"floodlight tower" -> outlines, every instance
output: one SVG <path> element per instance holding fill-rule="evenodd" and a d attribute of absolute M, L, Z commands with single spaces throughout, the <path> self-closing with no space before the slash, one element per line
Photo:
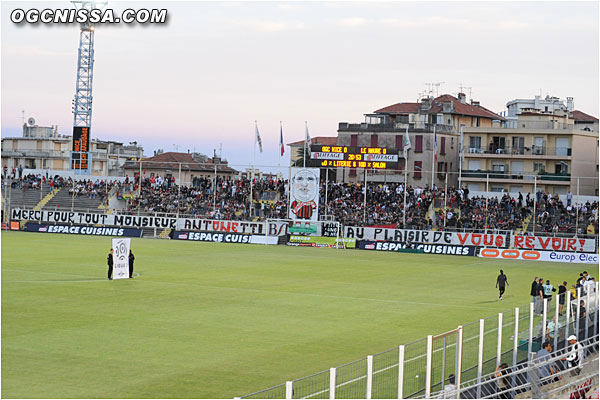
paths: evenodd
<path fill-rule="evenodd" d="M 91 22 L 80 23 L 80 38 L 78 52 L 77 72 L 76 83 L 76 91 L 73 103 L 74 122 L 73 127 L 73 147 L 71 159 L 71 168 L 80 172 L 78 173 L 90 173 L 91 161 L 89 158 L 89 151 L 92 110 L 92 90 L 93 74 L 94 52 L 94 26 Z M 78 9 L 85 9 L 89 12 L 93 9 L 97 9 L 106 5 L 106 2 L 85 1 L 71 1 Z"/>

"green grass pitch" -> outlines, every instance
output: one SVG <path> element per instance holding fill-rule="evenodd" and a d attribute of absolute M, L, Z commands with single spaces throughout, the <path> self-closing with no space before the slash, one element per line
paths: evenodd
<path fill-rule="evenodd" d="M 561 281 L 573 282 L 584 268 L 557 263 L 492 260 L 470 257 L 252 245 L 218 244 L 132 238 L 132 248 L 136 256 L 135 269 L 141 276 L 131 280 L 107 281 L 106 256 L 111 245 L 111 238 L 13 232 L 2 232 L 2 398 L 233 398 L 324 370 L 437 333 L 529 303 L 530 283 L 535 275 L 542 275 L 557 285 Z M 498 303 L 495 281 L 499 268 L 503 268 L 510 282 L 504 301 Z"/>

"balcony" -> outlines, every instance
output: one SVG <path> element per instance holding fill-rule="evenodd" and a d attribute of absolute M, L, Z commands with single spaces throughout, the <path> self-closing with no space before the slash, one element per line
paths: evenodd
<path fill-rule="evenodd" d="M 568 157 L 572 155 L 572 148 L 558 147 L 535 146 L 527 147 L 516 147 L 512 148 L 506 146 L 502 148 L 490 144 L 488 148 L 482 147 L 473 147 L 465 148 L 465 153 L 477 155 L 512 156 L 517 156 L 521 155 L 526 156 L 549 156 Z"/>
<path fill-rule="evenodd" d="M 516 180 L 523 181 L 528 181 L 528 183 L 532 183 L 536 177 L 538 181 L 553 181 L 544 183 L 555 183 L 559 184 L 564 182 L 569 183 L 571 179 L 571 174 L 565 173 L 531 172 L 516 172 L 510 173 L 507 171 L 479 170 L 462 170 L 462 178 L 474 178 L 478 181 L 486 181 L 489 177 L 489 180 L 502 180 L 511 181 Z"/>
<path fill-rule="evenodd" d="M 556 121 L 529 121 L 509 120 L 502 123 L 502 128 L 513 129 L 525 129 L 546 130 L 544 129 L 553 130 L 561 130 L 572 131 L 575 125 L 571 124 L 568 124 Z"/>
<path fill-rule="evenodd" d="M 437 133 L 456 133 L 454 126 L 450 125 L 423 123 L 397 123 L 375 124 L 365 123 L 353 124 L 345 122 L 340 122 L 338 126 L 338 131 L 353 132 L 392 132 L 405 133 L 407 126 L 410 132 L 433 132 L 434 125 Z"/>

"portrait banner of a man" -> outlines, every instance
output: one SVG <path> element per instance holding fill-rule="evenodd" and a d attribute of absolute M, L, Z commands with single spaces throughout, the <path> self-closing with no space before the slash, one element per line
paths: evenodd
<path fill-rule="evenodd" d="M 291 168 L 291 188 L 289 214 L 289 218 L 297 220 L 318 221 L 319 182 L 319 168 Z"/>

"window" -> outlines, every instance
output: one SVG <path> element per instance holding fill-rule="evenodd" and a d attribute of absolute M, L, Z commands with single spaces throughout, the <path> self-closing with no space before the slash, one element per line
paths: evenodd
<path fill-rule="evenodd" d="M 404 135 L 396 135 L 396 149 L 401 150 L 403 149 L 403 145 Z"/>
<path fill-rule="evenodd" d="M 541 162 L 534 162 L 534 172 L 539 173 L 545 173 L 545 163 Z"/>
<path fill-rule="evenodd" d="M 373 147 L 377 147 L 378 145 L 378 135 L 376 134 L 372 134 L 371 137 L 371 141 L 370 146 Z"/>
<path fill-rule="evenodd" d="M 446 153 L 445 149 L 446 143 L 446 139 L 445 137 L 441 137 L 440 142 L 440 155 L 445 155 Z"/>
<path fill-rule="evenodd" d="M 478 153 L 480 148 L 481 150 L 481 137 L 479 136 L 470 136 L 469 139 L 469 152 L 474 153 Z"/>
<path fill-rule="evenodd" d="M 446 179 L 446 176 L 445 172 L 447 172 L 447 168 L 448 166 L 446 162 L 438 162 L 437 165 L 438 176 L 438 180 L 443 181 Z"/>
<path fill-rule="evenodd" d="M 492 186 L 491 188 L 491 192 L 496 192 L 501 193 L 505 191 L 504 188 L 505 187 L 499 186 Z"/>
<path fill-rule="evenodd" d="M 480 125 L 480 117 L 477 117 L 476 120 L 476 126 L 479 127 Z"/>
<path fill-rule="evenodd" d="M 413 150 L 417 153 L 423 152 L 423 136 L 421 135 L 416 135 L 415 138 L 415 150 Z"/>
<path fill-rule="evenodd" d="M 555 164 L 555 174 L 564 174 L 564 175 L 568 174 L 568 164 L 564 162 L 559 162 Z"/>
<path fill-rule="evenodd" d="M 512 146 L 513 150 L 512 154 L 524 154 L 524 137 L 520 137 L 514 136 L 516 137 L 512 137 Z"/>
<path fill-rule="evenodd" d="M 492 171 L 497 172 L 504 172 L 505 170 L 505 164 L 502 162 L 493 162 L 492 167 Z"/>
<path fill-rule="evenodd" d="M 569 153 L 569 138 L 556 138 L 556 155 L 563 156 L 571 155 Z"/>
<path fill-rule="evenodd" d="M 479 160 L 468 160 L 468 170 L 473 171 L 477 171 L 481 169 L 481 161 Z"/>
<path fill-rule="evenodd" d="M 358 140 L 358 135 L 354 134 L 355 135 L 351 135 L 351 144 L 349 145 L 353 146 L 357 146 Z"/>
<path fill-rule="evenodd" d="M 522 177 L 524 170 L 524 162 L 520 161 L 512 161 L 511 164 L 511 174 L 514 175 L 521 175 Z"/>
<path fill-rule="evenodd" d="M 541 155 L 545 154 L 545 141 L 544 137 L 535 137 L 533 146 L 532 153 L 536 155 Z"/>
<path fill-rule="evenodd" d="M 495 136 L 496 137 L 492 137 L 492 142 L 490 145 L 490 152 L 493 153 L 499 154 L 503 154 L 504 152 L 506 141 L 505 137 L 501 137 Z"/>
<path fill-rule="evenodd" d="M 515 194 L 521 192 L 523 192 L 523 186 L 511 185 L 510 188 L 510 192 Z"/>
<path fill-rule="evenodd" d="M 421 179 L 422 165 L 422 161 L 414 161 L 414 171 L 413 175 L 414 179 Z"/>

